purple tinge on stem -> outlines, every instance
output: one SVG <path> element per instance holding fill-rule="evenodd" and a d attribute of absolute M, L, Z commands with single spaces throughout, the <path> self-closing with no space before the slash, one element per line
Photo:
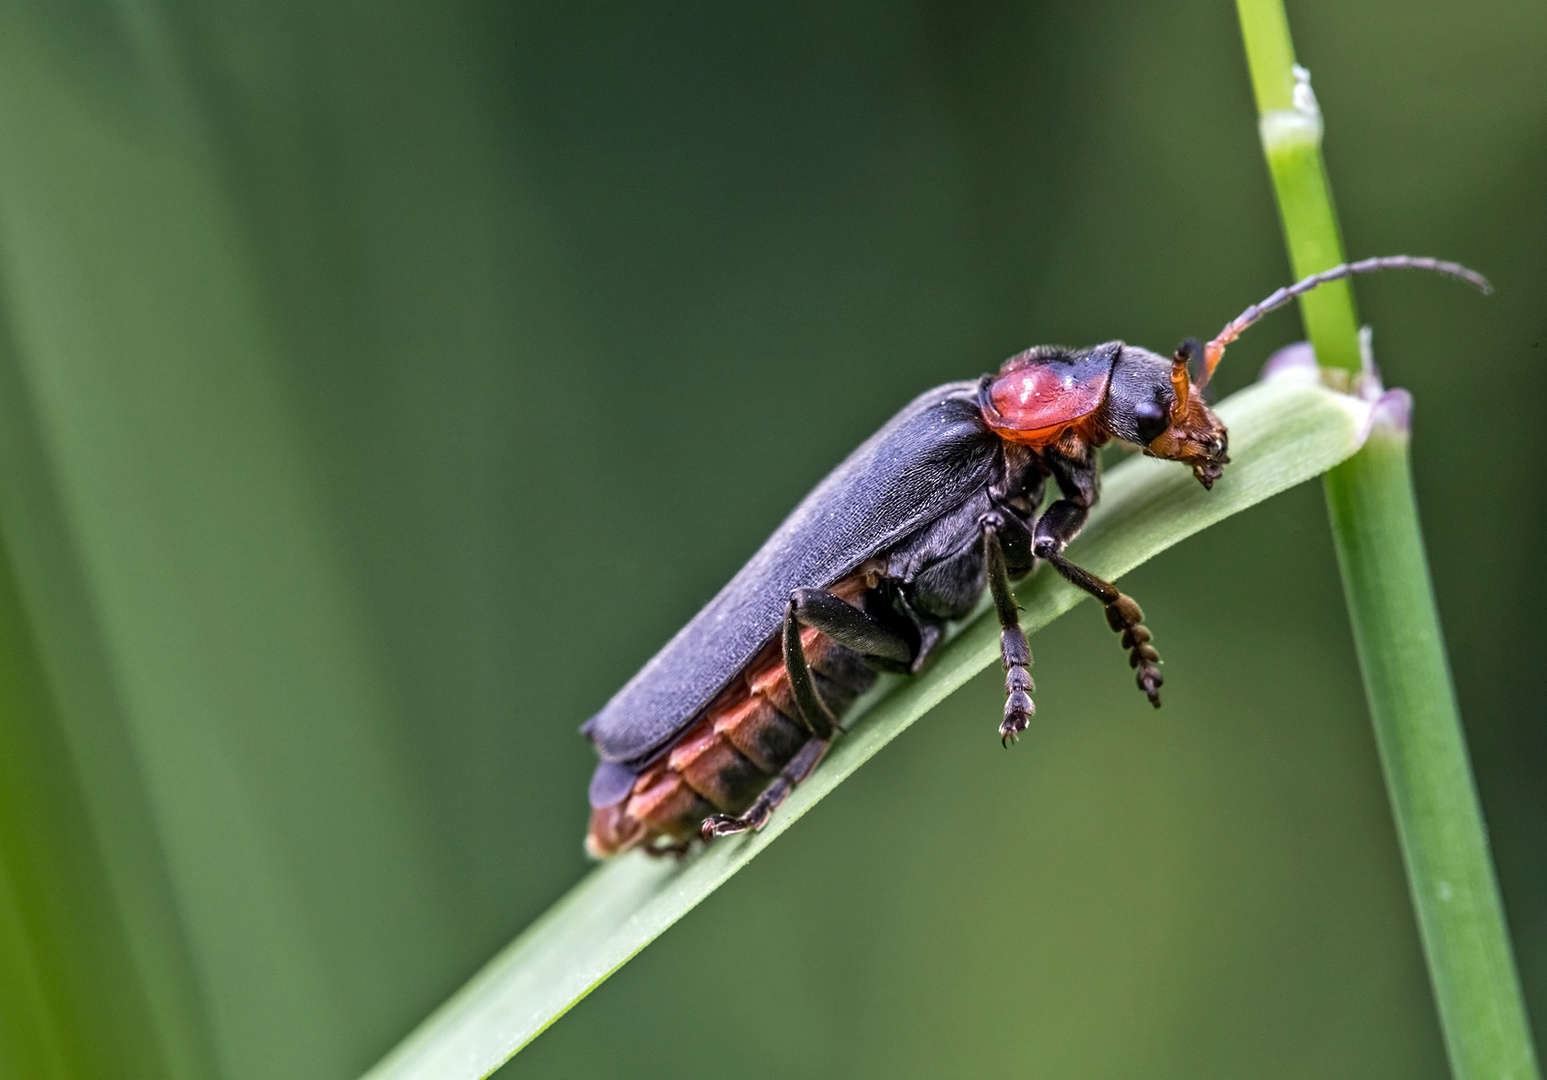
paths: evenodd
<path fill-rule="evenodd" d="M 1382 434 L 1406 438 L 1410 435 L 1413 404 L 1412 394 L 1401 388 L 1396 388 L 1383 392 L 1372 404 L 1361 442 L 1377 431 Z"/>
<path fill-rule="evenodd" d="M 1381 386 L 1378 370 L 1374 366 L 1366 343 L 1363 352 L 1366 358 L 1366 370 L 1358 382 L 1358 393 L 1352 396 L 1368 404 L 1369 409 L 1360 432 L 1359 440 L 1360 446 L 1377 430 L 1385 434 L 1405 438 L 1410 434 L 1413 402 L 1410 392 L 1400 388 L 1388 390 Z M 1272 354 L 1264 364 L 1259 377 L 1264 380 L 1287 378 L 1322 382 L 1314 350 L 1309 342 L 1302 341 L 1283 347 Z"/>
<path fill-rule="evenodd" d="M 1305 340 L 1281 348 L 1272 354 L 1264 364 L 1258 378 L 1265 380 L 1290 375 L 1309 374 L 1319 379 L 1319 371 L 1313 347 Z"/>

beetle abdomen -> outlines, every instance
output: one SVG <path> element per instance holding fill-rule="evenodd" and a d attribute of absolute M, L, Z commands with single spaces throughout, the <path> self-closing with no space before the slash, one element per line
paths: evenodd
<path fill-rule="evenodd" d="M 714 813 L 738 814 L 746 810 L 806 742 L 810 735 L 799 719 L 777 640 L 764 647 L 747 668 L 662 755 L 640 773 L 622 800 L 593 810 L 585 846 L 594 857 L 607 857 L 640 845 L 648 849 L 669 848 L 697 836 L 703 819 Z M 874 681 L 875 675 L 858 654 L 811 628 L 802 629 L 802 644 L 822 698 L 834 715 L 841 717 Z M 832 591 L 851 599 L 863 591 L 864 577 L 857 576 L 835 585 Z"/>

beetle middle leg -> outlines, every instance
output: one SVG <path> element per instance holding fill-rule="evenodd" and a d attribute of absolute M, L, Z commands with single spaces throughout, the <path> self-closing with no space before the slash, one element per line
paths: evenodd
<path fill-rule="evenodd" d="M 983 539 L 986 575 L 1001 628 L 1001 653 L 1006 676 L 1006 701 L 1000 730 L 1002 744 L 1008 748 L 1028 726 L 1036 707 L 1030 695 L 1035 686 L 1030 674 L 1031 654 L 1028 642 L 1019 622 L 1019 610 L 1011 586 L 1010 560 L 1014 560 L 1017 570 L 1031 566 L 1029 533 L 1019 519 L 997 510 L 982 515 L 979 524 Z"/>

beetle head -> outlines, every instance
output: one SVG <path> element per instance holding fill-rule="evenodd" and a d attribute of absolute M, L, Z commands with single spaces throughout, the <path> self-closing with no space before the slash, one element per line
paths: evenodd
<path fill-rule="evenodd" d="M 1208 406 L 1189 372 L 1189 361 L 1202 352 L 1196 341 L 1188 339 L 1170 360 L 1146 349 L 1125 345 L 1117 360 L 1107 398 L 1105 422 L 1112 435 L 1143 448 L 1147 455 L 1190 465 L 1196 478 L 1208 489 L 1221 475 L 1228 461 L 1228 430 Z"/>
<path fill-rule="evenodd" d="M 1459 264 L 1431 258 L 1401 255 L 1373 258 L 1347 263 L 1310 275 L 1250 306 L 1204 347 L 1192 338 L 1183 342 L 1173 359 L 1170 380 L 1174 389 L 1168 412 L 1166 430 L 1148 443 L 1147 452 L 1159 457 L 1188 462 L 1201 483 L 1208 488 L 1220 475 L 1226 456 L 1227 439 L 1224 427 L 1202 401 L 1199 391 L 1209 382 L 1227 346 L 1268 313 L 1325 284 L 1361 274 L 1394 269 L 1425 270 L 1464 280 L 1488 295 L 1492 290 L 1491 284 L 1479 274 Z M 1201 364 L 1195 380 L 1189 378 L 1189 360 Z"/>

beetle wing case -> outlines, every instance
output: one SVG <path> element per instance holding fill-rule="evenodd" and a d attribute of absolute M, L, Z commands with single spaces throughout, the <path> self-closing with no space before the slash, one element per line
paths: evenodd
<path fill-rule="evenodd" d="M 869 559 L 973 497 L 993 476 L 1000 443 L 984 424 L 977 403 L 978 383 L 956 382 L 934 388 L 915 399 L 828 475 L 797 507 L 737 575 L 580 730 L 597 746 L 608 780 L 592 797 L 611 797 L 622 782 L 615 766 L 636 767 L 645 763 L 687 727 L 777 633 L 793 589 L 827 587 Z"/>

